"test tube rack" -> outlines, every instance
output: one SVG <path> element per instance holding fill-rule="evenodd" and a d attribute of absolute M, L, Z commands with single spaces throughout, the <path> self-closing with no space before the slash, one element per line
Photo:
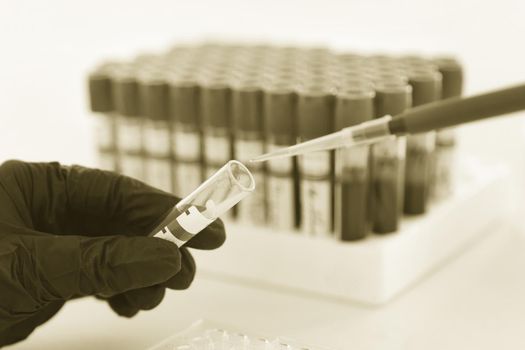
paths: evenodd
<path fill-rule="evenodd" d="M 182 197 L 189 194 L 214 172 L 231 159 L 244 161 L 268 151 L 327 134 L 335 130 L 388 114 L 395 115 L 410 107 L 462 95 L 463 67 L 455 58 L 339 52 L 323 47 L 302 47 L 208 42 L 199 44 L 177 45 L 163 52 L 141 54 L 127 60 L 103 62 L 89 75 L 90 108 L 96 115 L 99 167 L 125 174 Z M 457 251 L 488 225 L 498 221 L 504 213 L 504 172 L 478 168 L 454 189 L 456 138 L 453 130 L 440 130 L 427 134 L 403 137 L 373 146 L 317 153 L 260 164 L 248 164 L 257 184 L 256 190 L 225 217 L 229 238 L 225 246 L 215 252 L 195 252 L 202 273 L 307 291 L 374 304 L 385 302 Z"/>
<path fill-rule="evenodd" d="M 373 236 L 363 241 L 342 243 L 326 238 L 304 236 L 293 232 L 278 232 L 269 229 L 248 227 L 233 223 L 227 225 L 228 238 L 222 249 L 207 252 L 195 251 L 200 273 L 204 276 L 297 292 L 298 291 L 366 304 L 377 305 L 385 303 L 450 260 L 458 254 L 504 223 L 509 211 L 509 192 L 506 185 L 509 174 L 504 166 L 484 166 L 471 162 L 462 169 L 463 175 L 454 194 L 446 200 L 435 204 L 427 215 L 405 219 L 399 232 L 382 236 Z"/>

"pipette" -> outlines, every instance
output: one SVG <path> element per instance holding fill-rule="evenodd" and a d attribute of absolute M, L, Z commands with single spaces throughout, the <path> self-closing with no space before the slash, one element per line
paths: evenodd
<path fill-rule="evenodd" d="M 261 155 L 250 160 L 252 162 L 261 162 L 276 158 L 289 157 L 313 152 L 373 143 L 400 135 L 420 133 L 454 126 L 501 115 L 525 109 L 525 84 L 464 98 L 457 97 L 427 104 L 407 110 L 393 117 L 389 115 L 354 126 L 345 128 L 336 132 L 298 144 Z"/>

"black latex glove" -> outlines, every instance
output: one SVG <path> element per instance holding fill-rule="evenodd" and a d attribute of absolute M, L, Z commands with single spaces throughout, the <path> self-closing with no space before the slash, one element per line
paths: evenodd
<path fill-rule="evenodd" d="M 83 296 L 104 295 L 112 309 L 121 315 L 129 317 L 141 310 L 151 309 L 160 303 L 165 293 L 165 288 L 186 289 L 192 281 L 195 273 L 195 264 L 187 248 L 178 249 L 172 242 L 146 236 L 164 217 L 178 200 L 174 196 L 148 186 L 136 180 L 109 172 L 76 166 L 64 167 L 57 163 L 26 163 L 18 161 L 10 161 L 0 165 L 0 346 L 23 340 L 39 325 L 51 318 L 67 300 Z M 188 242 L 185 246 L 202 249 L 218 248 L 225 240 L 223 222 L 218 220 Z"/>

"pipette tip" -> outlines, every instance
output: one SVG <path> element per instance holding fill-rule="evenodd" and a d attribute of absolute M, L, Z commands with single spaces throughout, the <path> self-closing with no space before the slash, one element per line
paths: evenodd
<path fill-rule="evenodd" d="M 268 154 L 264 154 L 251 159 L 249 159 L 249 163 L 252 163 L 263 162 L 271 159 L 274 158 L 270 153 L 266 153 Z M 276 157 L 278 157 L 277 155 Z"/>

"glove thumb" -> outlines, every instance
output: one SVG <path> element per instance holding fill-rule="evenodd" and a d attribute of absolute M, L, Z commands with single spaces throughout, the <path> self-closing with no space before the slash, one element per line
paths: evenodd
<path fill-rule="evenodd" d="M 32 258 L 36 267 L 37 280 L 41 285 L 42 296 L 48 301 L 57 300 L 66 300 L 77 296 L 96 295 L 110 296 L 130 290 L 146 287 L 165 282 L 177 273 L 181 268 L 181 257 L 178 248 L 170 242 L 152 237 L 139 237 L 111 236 L 91 238 L 80 236 L 54 236 L 50 237 L 33 237 Z"/>

